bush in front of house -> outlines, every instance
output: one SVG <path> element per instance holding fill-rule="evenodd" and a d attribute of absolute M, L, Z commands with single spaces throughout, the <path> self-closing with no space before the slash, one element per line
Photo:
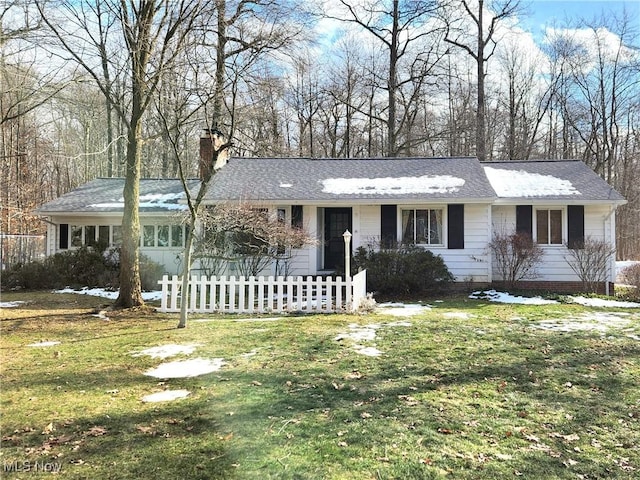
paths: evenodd
<path fill-rule="evenodd" d="M 118 280 L 118 265 L 106 260 L 102 251 L 86 247 L 58 253 L 42 260 L 14 266 L 3 275 L 3 287 L 12 289 L 19 288 L 33 290 L 62 288 L 69 287 L 73 288 L 88 287 L 116 287 Z"/>
<path fill-rule="evenodd" d="M 41 260 L 15 266 L 3 273 L 2 280 L 2 289 L 22 289 L 33 290 L 70 288 L 95 287 L 118 289 L 119 285 L 119 250 L 111 248 L 103 250 L 86 247 L 58 253 Z M 157 290 L 157 282 L 162 276 L 164 267 L 141 255 L 140 266 L 140 272 L 142 288 L 146 290 Z"/>
<path fill-rule="evenodd" d="M 444 291 L 454 281 L 454 277 L 449 271 L 442 257 L 422 248 L 412 245 L 389 249 L 385 249 L 377 251 L 372 248 L 358 247 L 353 259 L 355 271 L 367 269 L 367 290 L 384 295 L 413 295 L 437 293 Z"/>

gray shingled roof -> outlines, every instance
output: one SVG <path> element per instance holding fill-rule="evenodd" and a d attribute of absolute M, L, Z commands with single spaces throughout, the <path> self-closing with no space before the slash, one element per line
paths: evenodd
<path fill-rule="evenodd" d="M 264 158 L 239 158 L 231 158 L 227 166 L 218 172 L 212 188 L 207 196 L 207 200 L 213 202 L 232 199 L 242 199 L 254 201 L 285 201 L 299 203 L 314 203 L 344 201 L 355 202 L 367 200 L 376 203 L 407 200 L 462 200 L 491 201 L 495 195 L 477 159 L 473 158 L 403 158 L 355 159 Z"/>
<path fill-rule="evenodd" d="M 624 198 L 605 181 L 583 162 L 578 160 L 548 160 L 540 161 L 482 162 L 482 165 L 499 198 L 515 200 L 529 199 L 560 200 L 564 201 L 571 200 L 578 202 L 609 201 L 616 203 L 624 203 Z M 527 186 L 537 184 L 536 189 Z"/>
<path fill-rule="evenodd" d="M 242 199 L 256 202 L 302 204 L 346 202 L 391 203 L 430 201 L 490 202 L 494 201 L 551 200 L 583 202 L 603 202 L 624 203 L 624 198 L 581 161 L 480 162 L 475 158 L 314 159 L 304 158 L 250 158 L 236 157 L 216 174 L 206 199 L 210 203 Z M 94 180 L 38 208 L 35 212 L 44 215 L 71 213 L 120 213 L 124 210 L 122 192 L 125 181 L 121 177 Z M 140 211 L 146 213 L 166 213 L 180 208 L 185 199 L 181 182 L 175 179 L 142 179 L 140 185 Z M 189 180 L 193 192 L 197 189 L 198 180 Z M 536 186 L 530 192 L 527 184 Z"/>
<path fill-rule="evenodd" d="M 124 204 L 123 194 L 124 178 L 98 178 L 79 187 L 37 208 L 36 213 L 45 215 L 82 212 L 87 213 L 122 213 Z M 140 212 L 151 213 L 165 213 L 183 208 L 179 203 L 184 197 L 181 181 L 174 179 L 141 179 L 140 184 Z M 196 185 L 198 181 L 191 181 L 191 185 Z"/>

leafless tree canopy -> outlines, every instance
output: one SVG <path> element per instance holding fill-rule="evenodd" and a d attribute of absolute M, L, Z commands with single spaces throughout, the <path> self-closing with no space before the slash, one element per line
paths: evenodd
<path fill-rule="evenodd" d="M 11 234 L 42 234 L 45 227 L 29 214 L 38 205 L 98 176 L 128 176 L 130 187 L 141 177 L 177 177 L 181 167 L 186 178 L 198 173 L 198 141 L 203 129 L 217 126 L 234 143 L 233 156 L 375 157 L 380 156 L 479 156 L 485 160 L 582 159 L 629 200 L 617 213 L 617 257 L 625 259 L 640 259 L 640 41 L 637 17 L 604 10 L 600 18 L 576 19 L 549 29 L 536 47 L 530 37 L 516 28 L 525 14 L 518 0 L 457 0 L 453 1 L 355 0 L 304 2 L 273 0 L 134 0 L 3 0 L 0 9 L 0 232 Z"/>

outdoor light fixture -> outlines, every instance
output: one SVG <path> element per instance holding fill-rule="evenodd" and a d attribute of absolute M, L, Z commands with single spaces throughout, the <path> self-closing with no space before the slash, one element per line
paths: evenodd
<path fill-rule="evenodd" d="M 343 237 L 345 244 L 345 278 L 348 279 L 350 278 L 350 244 L 352 236 L 348 229 L 344 231 Z"/>

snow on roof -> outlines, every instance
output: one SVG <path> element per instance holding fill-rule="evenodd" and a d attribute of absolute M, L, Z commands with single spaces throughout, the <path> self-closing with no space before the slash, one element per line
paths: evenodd
<path fill-rule="evenodd" d="M 411 177 L 355 178 L 328 178 L 321 181 L 324 193 L 329 193 L 338 195 L 347 194 L 382 194 L 451 193 L 456 192 L 465 184 L 465 180 L 460 178 L 447 175 L 423 175 L 425 176 Z"/>
<path fill-rule="evenodd" d="M 187 209 L 187 205 L 175 203 L 178 200 L 184 197 L 184 192 L 179 193 L 153 194 L 140 195 L 139 200 L 139 208 L 163 208 L 169 210 L 183 210 Z M 124 208 L 124 198 L 122 197 L 115 202 L 107 202 L 91 204 L 87 207 L 100 208 Z"/>
<path fill-rule="evenodd" d="M 512 170 L 489 167 L 485 166 L 484 169 L 490 183 L 499 197 L 541 197 L 552 196 L 583 195 L 575 188 L 570 181 L 561 179 L 553 176 L 527 172 L 522 170 Z"/>

